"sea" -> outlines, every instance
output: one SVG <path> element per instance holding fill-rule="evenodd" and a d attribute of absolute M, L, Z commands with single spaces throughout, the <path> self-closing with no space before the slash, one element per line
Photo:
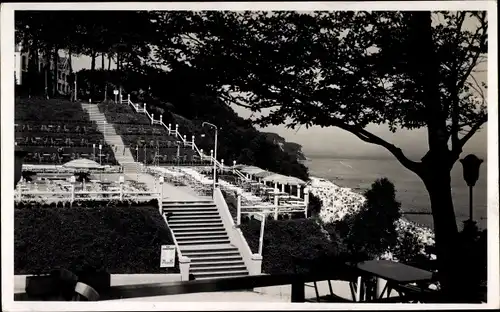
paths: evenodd
<path fill-rule="evenodd" d="M 320 177 L 331 181 L 337 185 L 350 188 L 357 192 L 363 193 L 378 178 L 386 177 L 396 186 L 396 199 L 401 202 L 401 209 L 405 218 L 411 221 L 433 229 L 432 215 L 428 214 L 421 215 L 405 214 L 403 212 L 425 212 L 430 213 L 430 201 L 428 193 L 419 177 L 404 167 L 395 159 L 388 158 L 384 159 L 331 158 L 324 156 L 313 156 L 307 155 L 308 160 L 303 162 L 308 168 L 311 176 Z M 469 189 L 463 178 L 462 164 L 457 161 L 451 173 L 452 181 L 452 194 L 458 228 L 463 228 L 463 222 L 469 218 Z M 487 228 L 487 164 L 486 159 L 481 165 L 479 178 L 473 190 L 473 217 L 480 228 Z"/>

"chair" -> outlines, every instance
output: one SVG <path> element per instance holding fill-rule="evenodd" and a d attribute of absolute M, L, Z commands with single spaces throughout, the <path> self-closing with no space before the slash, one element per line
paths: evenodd
<path fill-rule="evenodd" d="M 336 270 L 335 274 L 336 276 L 335 280 L 343 280 L 351 282 L 355 280 L 356 276 L 350 267 L 337 261 L 334 261 L 330 258 L 326 256 L 311 260 L 294 257 L 294 264 L 295 274 L 299 273 L 297 269 L 301 265 L 306 268 L 309 273 L 314 274 L 319 274 L 332 273 L 331 269 Z M 325 295 L 320 295 L 318 287 L 317 281 L 312 282 L 312 284 L 308 283 L 303 284 L 306 287 L 311 287 L 315 289 L 316 298 L 306 299 L 305 302 L 324 302 L 347 303 L 354 302 L 355 294 L 351 284 L 351 293 L 353 300 L 347 299 L 337 295 L 333 291 L 331 280 L 327 280 L 329 290 L 329 294 Z"/>

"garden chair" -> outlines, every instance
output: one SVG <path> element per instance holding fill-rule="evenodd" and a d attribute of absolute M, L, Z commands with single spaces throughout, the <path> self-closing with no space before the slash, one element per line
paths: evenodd
<path fill-rule="evenodd" d="M 329 290 L 329 294 L 325 295 L 320 295 L 317 281 L 310 283 L 305 283 L 304 286 L 314 288 L 316 296 L 316 298 L 306 299 L 306 302 L 325 302 L 348 303 L 354 302 L 355 295 L 353 283 L 356 279 L 356 275 L 351 267 L 337 261 L 329 261 L 332 259 L 328 257 L 322 257 L 312 260 L 293 257 L 295 273 L 300 274 L 299 268 L 301 267 L 312 274 L 324 274 L 332 270 L 336 270 L 335 275 L 339 276 L 334 280 L 341 280 L 350 282 L 351 290 L 352 300 L 341 297 L 334 293 L 331 280 L 327 280 Z"/>

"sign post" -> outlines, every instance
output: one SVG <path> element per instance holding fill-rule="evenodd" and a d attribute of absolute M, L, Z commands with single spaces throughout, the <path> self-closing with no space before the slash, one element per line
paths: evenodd
<path fill-rule="evenodd" d="M 117 96 L 119 92 L 119 91 L 115 89 L 113 92 L 114 93 L 115 103 L 117 103 Z"/>
<path fill-rule="evenodd" d="M 160 266 L 161 268 L 174 267 L 175 263 L 175 254 L 176 248 L 175 250 L 175 245 L 162 245 L 161 248 L 161 259 Z"/>

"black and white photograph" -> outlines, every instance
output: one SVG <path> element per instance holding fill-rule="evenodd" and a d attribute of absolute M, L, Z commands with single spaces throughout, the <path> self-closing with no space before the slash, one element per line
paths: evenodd
<path fill-rule="evenodd" d="M 3 3 L 1 16 L 2 268 L 2 310 L 67 311 L 74 309 L 184 309 L 182 303 L 193 309 L 374 309 L 451 307 L 500 308 L 499 271 L 497 2 L 493 1 L 395 2 L 350 2 L 51 3 Z"/>

